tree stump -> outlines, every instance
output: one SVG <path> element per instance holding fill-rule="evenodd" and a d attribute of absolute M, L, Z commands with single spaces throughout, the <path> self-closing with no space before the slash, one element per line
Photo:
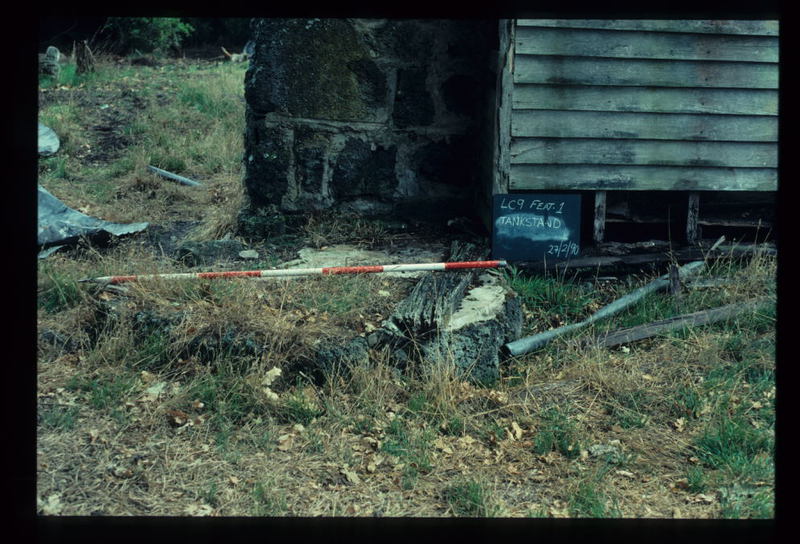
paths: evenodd
<path fill-rule="evenodd" d="M 480 275 L 478 286 L 471 288 L 477 272 L 464 270 L 457 272 L 445 272 L 429 273 L 420 280 L 407 298 L 400 303 L 395 311 L 380 329 L 366 339 L 372 349 L 388 347 L 397 366 L 402 367 L 423 361 L 454 365 L 459 374 L 481 383 L 491 383 L 500 378 L 501 347 L 506 342 L 519 337 L 522 323 L 522 313 L 519 299 L 489 274 Z M 448 260 L 478 260 L 486 256 L 475 245 L 454 242 Z"/>

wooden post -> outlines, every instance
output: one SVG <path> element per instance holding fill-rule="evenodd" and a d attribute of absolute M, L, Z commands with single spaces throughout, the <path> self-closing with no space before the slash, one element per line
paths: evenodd
<path fill-rule="evenodd" d="M 76 68 L 76 73 L 81 74 L 93 72 L 95 71 L 95 62 L 93 54 L 88 45 L 88 39 L 74 44 Z"/>
<path fill-rule="evenodd" d="M 603 243 L 604 237 L 606 210 L 606 191 L 596 191 L 595 196 L 594 232 L 594 243 Z"/>
<path fill-rule="evenodd" d="M 687 241 L 690 245 L 696 243 L 698 236 L 699 197 L 699 192 L 690 192 L 688 196 L 688 207 L 686 231 Z"/>

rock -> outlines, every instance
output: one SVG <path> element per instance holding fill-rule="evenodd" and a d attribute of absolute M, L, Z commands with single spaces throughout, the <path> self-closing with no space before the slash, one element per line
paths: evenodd
<path fill-rule="evenodd" d="M 454 206 L 474 211 L 474 198 L 482 168 L 479 158 L 491 152 L 489 130 L 496 77 L 488 67 L 497 27 L 494 21 L 484 21 L 276 18 L 251 21 L 253 51 L 245 78 L 245 188 L 252 210 L 272 206 L 284 213 L 305 213 L 311 210 L 345 210 L 364 215 L 395 213 L 394 205 L 407 205 L 406 210 L 424 218 L 431 212 L 455 214 Z"/>
<path fill-rule="evenodd" d="M 54 131 L 50 128 L 40 123 L 38 125 L 38 152 L 40 156 L 46 156 L 54 154 L 58 151 L 60 144 L 60 140 Z"/>
<path fill-rule="evenodd" d="M 593 457 L 602 457 L 612 463 L 621 463 L 625 461 L 625 456 L 619 446 L 614 444 L 596 444 L 588 447 L 588 453 Z"/>
<path fill-rule="evenodd" d="M 180 245 L 176 252 L 176 258 L 181 261 L 190 266 L 207 265 L 220 261 L 236 259 L 241 251 L 245 249 L 244 244 L 237 240 L 214 240 L 201 242 L 191 241 L 185 242 Z"/>
<path fill-rule="evenodd" d="M 257 251 L 253 250 L 245 250 L 239 252 L 238 256 L 243 259 L 257 259 L 259 258 L 259 254 Z"/>
<path fill-rule="evenodd" d="M 246 168 L 244 182 L 251 208 L 265 208 L 271 206 L 279 206 L 289 187 L 290 179 L 290 169 L 293 164 L 292 149 L 293 132 L 289 129 L 278 125 L 268 125 L 257 117 L 249 108 L 246 112 L 245 143 L 245 162 Z"/>
<path fill-rule="evenodd" d="M 43 329 L 38 333 L 41 340 L 52 345 L 57 348 L 63 350 L 64 352 L 71 353 L 79 349 L 80 344 L 71 338 L 66 337 L 59 333 L 51 329 Z"/>
<path fill-rule="evenodd" d="M 424 68 L 399 69 L 397 77 L 397 92 L 392 117 L 396 127 L 405 128 L 411 126 L 427 126 L 433 123 L 435 112 L 433 99 L 426 85 L 426 78 L 427 74 Z"/>
<path fill-rule="evenodd" d="M 328 340 L 321 342 L 315 351 L 315 356 L 304 369 L 304 373 L 313 379 L 318 383 L 322 383 L 330 373 L 342 373 L 347 376 L 350 367 L 367 363 L 369 359 L 369 347 L 366 339 L 362 337 L 357 337 L 344 344 L 336 340 Z"/>
<path fill-rule="evenodd" d="M 395 166 L 397 149 L 395 146 L 385 147 L 374 145 L 356 138 L 349 138 L 339 155 L 331 182 L 333 196 L 338 199 L 368 196 L 378 197 L 391 195 L 397 184 L 395 173 Z"/>
<path fill-rule="evenodd" d="M 387 91 L 386 76 L 373 61 L 368 49 L 358 35 L 351 21 L 344 19 L 276 19 L 254 19 L 252 34 L 256 49 L 245 78 L 245 96 L 248 104 L 259 117 L 274 111 L 297 117 L 349 121 L 376 121 L 380 111 L 374 107 L 376 103 L 380 105 Z"/>

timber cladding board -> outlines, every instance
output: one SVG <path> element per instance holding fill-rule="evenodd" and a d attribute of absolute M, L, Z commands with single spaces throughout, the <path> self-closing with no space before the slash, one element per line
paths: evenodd
<path fill-rule="evenodd" d="M 529 83 L 577 85 L 652 86 L 677 87 L 712 87 L 758 89 L 776 89 L 778 85 L 778 63 L 759 63 L 737 62 L 633 59 L 611 59 L 602 57 L 542 56 L 519 54 L 515 58 L 514 83 Z"/>
<path fill-rule="evenodd" d="M 517 138 L 511 143 L 511 164 L 592 164 L 625 165 L 699 166 L 777 168 L 777 148 L 770 143 L 734 142 L 696 142 L 637 140 Z"/>
<path fill-rule="evenodd" d="M 513 109 L 569 110 L 576 111 L 612 111 L 650 113 L 662 113 L 778 115 L 778 91 L 773 89 L 685 88 L 651 87 L 571 86 L 521 83 L 514 86 Z"/>
<path fill-rule="evenodd" d="M 766 142 L 776 142 L 778 133 L 777 116 L 748 116 L 605 112 L 567 111 L 535 111 L 519 110 L 512 113 L 511 128 L 511 137 L 601 138 L 626 138 L 664 140 L 706 140 Z"/>
<path fill-rule="evenodd" d="M 508 190 L 608 190 L 773 191 L 777 189 L 778 85 L 778 22 L 772 21 L 529 20 L 515 21 L 512 78 Z"/>
<path fill-rule="evenodd" d="M 682 20 L 608 19 L 517 19 L 517 27 L 551 27 L 585 29 L 630 30 L 664 32 L 725 34 L 734 35 L 740 34 L 760 36 L 779 36 L 779 21 L 757 20 L 753 21 L 741 20 L 702 20 L 686 19 Z"/>
<path fill-rule="evenodd" d="M 512 165 L 509 186 L 510 190 L 529 190 L 533 188 L 540 190 L 649 190 L 698 191 L 702 190 L 721 191 L 772 191 L 777 185 L 777 170 L 770 168 L 724 168 L 706 167 L 700 168 L 668 166 L 616 166 L 594 165 Z"/>
<path fill-rule="evenodd" d="M 630 31 L 571 29 L 520 27 L 516 33 L 516 54 L 550 55 L 682 60 L 764 62 L 773 63 L 778 61 L 778 38 L 761 36 L 663 33 Z"/>

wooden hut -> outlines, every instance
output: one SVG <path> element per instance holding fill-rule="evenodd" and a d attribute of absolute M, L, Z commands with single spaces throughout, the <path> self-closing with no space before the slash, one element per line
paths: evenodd
<path fill-rule="evenodd" d="M 580 191 L 594 196 L 593 240 L 603 241 L 608 206 L 617 195 L 656 194 L 645 200 L 653 203 L 668 192 L 684 201 L 685 234 L 689 242 L 696 241 L 698 223 L 703 221 L 702 197 L 734 192 L 748 195 L 773 197 L 777 189 L 778 91 L 779 30 L 777 21 L 517 19 L 501 21 L 492 193 Z"/>

